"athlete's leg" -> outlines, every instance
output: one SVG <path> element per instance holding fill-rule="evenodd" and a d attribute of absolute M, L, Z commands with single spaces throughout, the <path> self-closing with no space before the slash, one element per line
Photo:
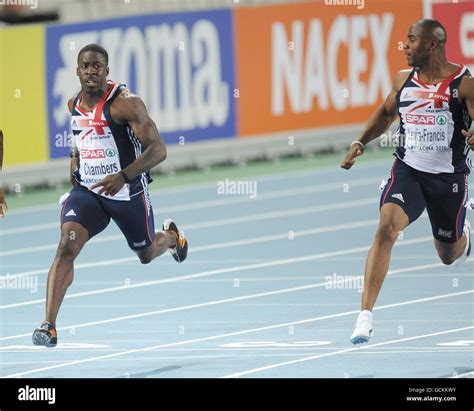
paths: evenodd
<path fill-rule="evenodd" d="M 368 342 L 372 333 L 372 311 L 389 268 L 392 248 L 400 232 L 421 215 L 425 207 L 424 197 L 416 174 L 413 169 L 401 161 L 396 160 L 392 169 L 391 176 L 381 196 L 380 209 L 380 220 L 373 244 L 367 256 L 364 278 L 364 286 L 361 304 L 361 309 L 350 341 L 355 344 Z"/>
<path fill-rule="evenodd" d="M 462 237 L 454 243 L 448 243 L 442 242 L 435 238 L 434 237 L 434 242 L 438 255 L 443 263 L 447 265 L 450 265 L 456 261 L 460 257 L 464 254 L 466 248 L 467 242 L 467 237 L 465 233 L 463 233 Z"/>
<path fill-rule="evenodd" d="M 456 174 L 438 175 L 436 177 L 426 176 L 423 182 L 423 186 L 427 194 L 427 211 L 431 222 L 435 248 L 442 262 L 447 265 L 460 262 L 466 258 L 469 253 L 469 244 L 470 226 L 466 219 L 466 209 L 464 206 L 467 195 L 467 176 L 461 173 Z"/>
<path fill-rule="evenodd" d="M 54 261 L 48 274 L 46 300 L 46 315 L 45 322 L 50 323 L 54 328 L 59 309 L 67 289 L 73 281 L 74 269 L 73 265 L 76 258 L 86 242 L 89 240 L 89 232 L 81 225 L 74 222 L 67 222 L 62 225 L 61 230 L 61 237 Z"/>
<path fill-rule="evenodd" d="M 141 250 L 134 250 L 139 258 L 142 264 L 147 264 L 154 260 L 157 257 L 161 255 L 169 249 L 175 247 L 177 242 L 177 237 L 174 232 L 166 230 L 167 231 L 159 231 L 155 233 L 155 238 L 152 244 L 145 249 Z"/>
<path fill-rule="evenodd" d="M 114 220 L 126 238 L 129 246 L 138 256 L 142 264 L 148 264 L 169 249 L 173 256 L 177 254 L 182 257 L 180 261 L 186 259 L 187 247 L 186 241 L 173 222 L 170 226 L 164 226 L 162 231 L 155 232 L 153 210 L 148 192 L 143 192 L 134 196 L 128 202 L 109 200 L 102 200 L 102 204 L 109 214 Z"/>
<path fill-rule="evenodd" d="M 86 242 L 107 227 L 110 219 L 100 205 L 97 194 L 77 185 L 71 192 L 70 196 L 64 201 L 61 216 L 61 237 L 54 260 L 48 275 L 46 297 L 46 317 L 41 326 L 34 331 L 32 338 L 35 345 L 42 345 L 48 347 L 53 347 L 57 345 L 56 321 L 58 312 L 66 292 L 73 280 L 74 272 L 74 261 Z"/>
<path fill-rule="evenodd" d="M 398 205 L 391 203 L 387 203 L 382 206 L 380 213 L 380 220 L 373 244 L 368 254 L 366 262 L 364 278 L 364 287 L 362 297 L 361 310 L 372 310 L 388 270 L 393 246 L 399 234 L 409 223 L 409 219 L 404 210 Z"/>
<path fill-rule="evenodd" d="M 382 205 L 380 212 L 380 220 L 373 244 L 368 254 L 365 268 L 364 283 L 361 306 L 361 310 L 358 316 L 355 328 L 351 336 L 351 343 L 358 344 L 368 342 L 372 334 L 373 328 L 372 310 L 374 306 L 382 285 L 387 273 L 391 257 L 391 251 L 400 231 L 404 229 L 409 223 L 409 218 L 405 212 L 399 205 L 392 203 L 386 203 Z"/>

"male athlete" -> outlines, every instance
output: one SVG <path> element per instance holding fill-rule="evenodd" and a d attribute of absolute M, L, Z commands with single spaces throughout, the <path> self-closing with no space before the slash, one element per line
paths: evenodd
<path fill-rule="evenodd" d="M 0 218 L 3 218 L 8 208 L 4 196 L 3 188 L 0 180 Z M 0 172 L 1 172 L 3 164 L 3 133 L 1 129 L 0 131 Z"/>
<path fill-rule="evenodd" d="M 133 94 L 123 85 L 106 79 L 109 72 L 107 51 L 98 45 L 90 43 L 79 51 L 77 72 L 82 90 L 67 102 L 71 115 L 71 125 L 74 141 L 74 148 L 71 155 L 71 181 L 74 187 L 63 204 L 61 214 L 61 237 L 55 258 L 48 275 L 46 301 L 46 317 L 40 328 L 35 330 L 32 337 L 34 344 L 52 347 L 57 346 L 56 317 L 66 291 L 73 280 L 74 261 L 87 241 L 105 229 L 112 218 L 125 236 L 129 245 L 143 264 L 149 263 L 168 249 L 176 261 L 181 262 L 187 257 L 188 243 L 173 221 L 169 219 L 163 222 L 163 231 L 155 233 L 153 214 L 148 191 L 149 170 L 166 159 L 166 148 L 154 122 L 149 116 L 142 100 Z"/>
<path fill-rule="evenodd" d="M 426 207 L 431 224 L 435 247 L 442 262 L 446 265 L 463 263 L 470 254 L 470 223 L 465 219 L 468 182 L 467 177 L 472 166 L 468 157 L 469 148 L 474 149 L 474 135 L 468 132 L 474 113 L 474 81 L 466 67 L 449 62 L 446 57 L 445 48 L 447 37 L 445 29 L 438 20 L 424 19 L 415 23 L 409 30 L 404 50 L 408 63 L 413 69 L 400 71 L 396 77 L 392 90 L 382 105 L 375 111 L 358 140 L 353 142 L 341 167 L 347 169 L 352 168 L 356 157 L 363 154 L 364 146 L 385 132 L 398 115 L 401 121 L 397 132 L 398 142 L 390 178 L 383 191 L 380 203 L 380 222 L 366 262 L 361 308 L 351 340 L 353 344 L 368 342 L 372 333 L 372 310 L 388 269 L 392 248 L 400 231 L 416 220 Z"/>

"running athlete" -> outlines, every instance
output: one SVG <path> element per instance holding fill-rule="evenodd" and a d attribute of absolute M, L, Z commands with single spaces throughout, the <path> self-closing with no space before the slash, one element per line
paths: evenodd
<path fill-rule="evenodd" d="M 351 144 L 347 156 L 341 164 L 341 168 L 350 169 L 354 164 L 355 158 L 363 154 L 365 145 L 385 132 L 398 115 L 400 122 L 397 132 L 397 146 L 390 178 L 383 191 L 380 202 L 380 222 L 366 262 L 361 308 L 351 340 L 353 344 L 368 342 L 372 333 L 372 310 L 388 269 L 392 248 L 400 231 L 416 220 L 426 207 L 431 224 L 435 247 L 442 262 L 447 265 L 463 263 L 470 254 L 470 223 L 465 219 L 468 182 L 467 177 L 472 166 L 468 157 L 469 148 L 474 149 L 474 137 L 468 131 L 474 116 L 474 81 L 466 67 L 449 62 L 446 57 L 445 48 L 447 38 L 446 31 L 438 20 L 422 19 L 410 27 L 404 49 L 408 63 L 413 69 L 400 71 L 396 77 L 391 91 L 383 104 L 375 111 L 359 138 Z"/>
<path fill-rule="evenodd" d="M 87 241 L 105 229 L 112 218 L 127 239 L 129 246 L 137 255 L 141 263 L 146 264 L 169 249 L 176 262 L 182 262 L 187 256 L 188 242 L 172 220 L 168 219 L 163 222 L 163 231 L 155 233 L 153 214 L 148 191 L 148 184 L 151 180 L 149 170 L 166 159 L 166 148 L 154 122 L 149 116 L 142 100 L 127 89 L 124 85 L 106 80 L 109 73 L 107 51 L 98 45 L 90 43 L 79 51 L 77 72 L 81 85 L 81 91 L 69 100 L 68 107 L 71 113 L 71 125 L 74 142 L 74 148 L 71 155 L 71 181 L 74 187 L 63 204 L 61 214 L 61 237 L 55 258 L 48 275 L 46 299 L 46 319 L 34 332 L 32 338 L 34 344 L 52 347 L 57 346 L 56 318 L 66 290 L 73 281 L 74 261 Z"/>
<path fill-rule="evenodd" d="M 7 209 L 8 209 L 7 204 L 4 198 L 3 186 L 2 186 L 0 182 L 0 218 L 3 218 Z M 3 133 L 1 129 L 0 131 L 0 172 L 1 172 L 3 164 Z"/>

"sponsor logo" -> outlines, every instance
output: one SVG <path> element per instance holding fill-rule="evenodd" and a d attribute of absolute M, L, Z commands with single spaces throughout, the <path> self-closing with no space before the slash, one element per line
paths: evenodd
<path fill-rule="evenodd" d="M 76 214 L 72 208 L 66 215 L 66 217 L 69 216 L 76 216 Z"/>
<path fill-rule="evenodd" d="M 81 148 L 80 153 L 81 158 L 86 159 L 91 159 L 104 158 L 106 157 L 106 153 L 104 149 L 82 149 Z"/>
<path fill-rule="evenodd" d="M 116 155 L 116 154 L 115 150 L 114 150 L 110 148 L 109 148 L 105 150 L 105 153 L 107 157 L 112 157 Z"/>
<path fill-rule="evenodd" d="M 442 237 L 448 238 L 452 238 L 452 230 L 448 231 L 449 230 L 444 230 L 440 228 L 438 230 L 438 235 Z"/>
<path fill-rule="evenodd" d="M 435 116 L 433 115 L 429 115 L 409 114 L 410 113 L 406 114 L 406 122 L 412 124 L 433 125 L 435 124 Z"/>
<path fill-rule="evenodd" d="M 398 193 L 394 194 L 390 197 L 395 198 L 397 199 L 403 203 L 404 203 L 404 199 L 402 194 L 401 193 Z"/>
<path fill-rule="evenodd" d="M 444 101 L 449 102 L 449 96 L 430 92 L 429 94 L 428 92 L 428 97 L 426 98 L 436 100 L 440 100 Z"/>
<path fill-rule="evenodd" d="M 88 120 L 88 126 L 97 127 L 107 127 L 108 125 L 107 121 L 105 120 Z"/>
<path fill-rule="evenodd" d="M 446 116 L 444 115 L 438 115 L 436 118 L 436 123 L 439 125 L 445 125 L 447 122 L 448 121 Z"/>
<path fill-rule="evenodd" d="M 133 242 L 133 246 L 135 247 L 139 247 L 147 245 L 146 244 L 146 240 L 144 240 L 140 242 Z"/>

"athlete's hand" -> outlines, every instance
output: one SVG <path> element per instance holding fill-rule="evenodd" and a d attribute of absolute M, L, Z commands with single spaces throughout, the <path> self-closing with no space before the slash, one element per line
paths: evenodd
<path fill-rule="evenodd" d="M 117 173 L 115 174 L 109 175 L 99 182 L 90 187 L 90 190 L 93 190 L 95 188 L 102 187 L 98 193 L 99 195 L 103 193 L 106 195 L 113 196 L 119 192 L 125 183 L 124 179 L 121 174 Z"/>
<path fill-rule="evenodd" d="M 355 158 L 363 154 L 364 150 L 363 146 L 360 144 L 356 143 L 352 143 L 350 147 L 347 155 L 343 162 L 341 163 L 341 167 L 348 170 L 349 169 L 353 166 L 355 162 Z"/>
<path fill-rule="evenodd" d="M 462 130 L 462 134 L 467 138 L 467 143 L 470 149 L 473 150 L 474 150 L 474 134 L 469 132 L 466 130 Z"/>
<path fill-rule="evenodd" d="M 1 187 L 0 189 L 0 218 L 3 218 L 5 214 L 5 213 L 8 209 L 8 207 L 4 197 L 3 189 Z"/>

